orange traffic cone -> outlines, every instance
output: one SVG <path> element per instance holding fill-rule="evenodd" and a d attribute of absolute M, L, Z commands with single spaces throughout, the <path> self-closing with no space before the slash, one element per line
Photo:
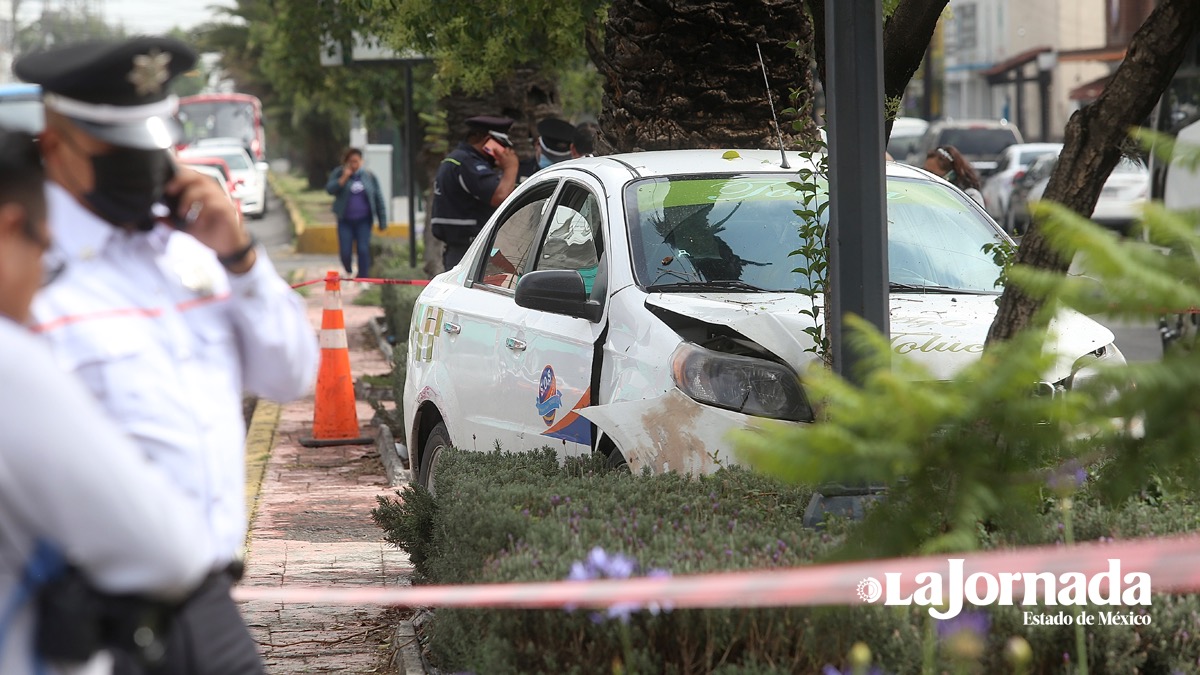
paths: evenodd
<path fill-rule="evenodd" d="M 308 447 L 367 444 L 375 442 L 372 438 L 360 436 L 348 350 L 348 344 L 341 302 L 340 277 L 337 272 L 329 271 L 326 277 L 326 289 L 320 339 L 321 354 L 315 393 L 313 432 L 312 438 L 301 438 L 301 445 Z"/>

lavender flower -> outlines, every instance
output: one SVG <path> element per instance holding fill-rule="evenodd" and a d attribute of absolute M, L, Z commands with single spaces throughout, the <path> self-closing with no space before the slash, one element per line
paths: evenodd
<path fill-rule="evenodd" d="M 980 658 L 984 652 L 986 636 L 990 628 L 990 617 L 984 612 L 962 612 L 956 617 L 937 623 L 936 628 L 939 640 L 952 658 L 967 661 L 974 661 Z"/>
<path fill-rule="evenodd" d="M 1055 491 L 1069 493 L 1083 486 L 1089 477 L 1086 471 L 1077 460 L 1070 460 L 1051 472 L 1047 480 L 1047 485 Z"/>
<path fill-rule="evenodd" d="M 965 631 L 981 638 L 985 637 L 990 629 L 990 617 L 984 612 L 963 612 L 954 617 L 937 623 L 936 629 L 939 640 L 945 641 L 957 634 Z"/>
<path fill-rule="evenodd" d="M 619 553 L 610 554 L 600 547 L 593 547 L 583 561 L 572 563 L 567 579 L 573 581 L 586 581 L 602 579 L 628 579 L 634 575 L 638 567 L 635 561 Z M 610 619 L 615 618 L 627 624 L 632 613 L 645 609 L 656 615 L 661 611 L 668 611 L 672 608 L 669 603 L 651 603 L 645 607 L 633 602 L 622 602 L 611 605 L 604 614 L 592 613 L 589 618 L 595 623 L 601 623 L 606 617 Z M 670 577 L 670 571 L 653 567 L 645 575 L 654 578 Z M 564 607 L 569 613 L 577 607 L 571 605 Z"/>

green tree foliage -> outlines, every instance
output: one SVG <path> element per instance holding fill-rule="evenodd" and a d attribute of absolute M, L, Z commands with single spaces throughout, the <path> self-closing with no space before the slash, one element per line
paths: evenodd
<path fill-rule="evenodd" d="M 45 9 L 38 18 L 18 30 L 17 41 L 17 52 L 22 53 L 47 49 L 53 46 L 98 39 L 114 39 L 123 37 L 127 34 L 123 27 L 105 22 L 101 16 L 87 11 L 76 11 L 65 9 Z"/>
<path fill-rule="evenodd" d="M 470 94 L 479 94 L 490 90 L 495 82 L 506 78 L 519 66 L 531 65 L 550 73 L 559 74 L 568 71 L 586 55 L 585 45 L 588 40 L 596 40 L 606 4 L 605 0 L 506 0 L 490 3 L 473 0 L 361 0 L 341 4 L 344 10 L 357 12 L 396 49 L 415 49 L 432 57 L 437 65 L 437 83 L 439 95 L 456 88 Z"/>
<path fill-rule="evenodd" d="M 222 64 L 239 89 L 263 99 L 270 125 L 276 127 L 280 137 L 295 147 L 294 155 L 303 164 L 311 185 L 323 185 L 328 170 L 339 161 L 340 151 L 346 144 L 351 109 L 358 109 L 366 116 L 369 129 L 382 127 L 402 117 L 405 81 L 402 67 L 393 64 L 362 67 L 327 67 L 320 65 L 321 50 L 329 39 L 349 42 L 352 32 L 362 28 L 365 20 L 354 3 L 340 3 L 329 0 L 241 0 L 227 12 L 233 20 L 206 25 L 199 31 L 201 47 L 222 52 Z"/>

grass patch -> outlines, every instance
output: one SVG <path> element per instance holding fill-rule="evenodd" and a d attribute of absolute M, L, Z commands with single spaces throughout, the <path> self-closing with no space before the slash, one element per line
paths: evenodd
<path fill-rule="evenodd" d="M 285 174 L 277 173 L 273 175 L 275 188 L 281 198 L 286 198 L 295 205 L 308 224 L 328 224 L 336 222 L 332 212 L 333 196 L 326 193 L 323 189 L 315 190 L 308 189 L 308 181 L 303 177 L 290 173 Z"/>

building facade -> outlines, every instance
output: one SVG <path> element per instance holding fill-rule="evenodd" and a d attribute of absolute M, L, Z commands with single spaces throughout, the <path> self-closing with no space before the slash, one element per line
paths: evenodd
<path fill-rule="evenodd" d="M 1060 140 L 1068 118 L 1080 105 L 1094 99 L 1122 58 L 1129 39 L 1153 9 L 1154 0 L 964 0 L 952 2 L 940 28 L 944 47 L 944 117 L 1006 119 L 1018 125 L 1027 140 Z"/>

